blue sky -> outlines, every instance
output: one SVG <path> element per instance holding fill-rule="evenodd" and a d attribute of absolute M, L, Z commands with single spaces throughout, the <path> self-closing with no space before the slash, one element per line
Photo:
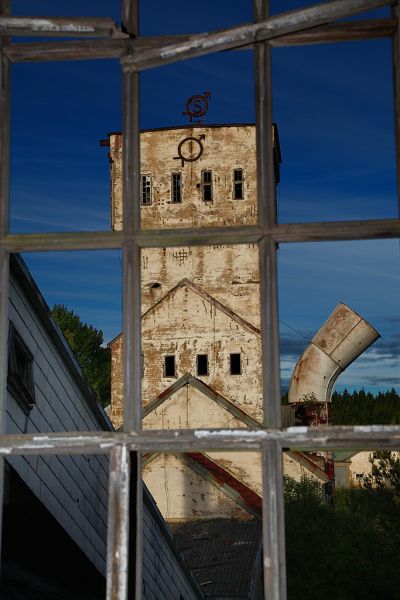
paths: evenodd
<path fill-rule="evenodd" d="M 279 220 L 285 222 L 396 217 L 390 40 L 273 50 L 273 111 L 279 130 L 283 160 L 278 195 Z M 13 66 L 12 91 L 14 106 L 12 132 L 11 229 L 16 232 L 100 230 L 109 228 L 109 179 L 107 149 L 99 147 L 99 140 L 121 127 L 120 71 L 117 60 L 68 63 L 19 64 Z M 382 338 L 340 378 L 338 387 L 365 387 L 372 390 L 399 387 L 399 321 L 400 289 L 398 240 L 364 242 L 282 245 L 279 251 L 280 317 L 301 335 L 282 324 L 282 374 L 284 386 L 305 343 L 303 336 L 311 338 L 339 300 L 345 302 L 366 317 L 382 333 Z M 141 121 L 144 128 L 184 124 L 182 113 L 187 96 L 206 90 L 212 91 L 208 123 L 254 122 L 253 57 L 251 51 L 224 53 L 144 72 L 141 77 Z M 121 259 L 119 251 L 24 255 L 50 306 L 59 301 L 74 309 L 85 320 L 102 329 L 107 341 L 118 334 L 121 324 Z M 206 0 L 195 8 L 182 0 L 167 3 L 157 0 L 142 2 L 141 20 L 143 34 L 181 33 L 217 29 L 251 20 L 251 0 Z M 119 1 L 59 1 L 51 4 L 51 14 L 112 16 L 119 21 Z M 15 14 L 49 14 L 48 1 L 14 1 Z M 272 12 L 307 5 L 306 1 L 272 1 Z M 373 13 L 385 17 L 386 9 Z"/>

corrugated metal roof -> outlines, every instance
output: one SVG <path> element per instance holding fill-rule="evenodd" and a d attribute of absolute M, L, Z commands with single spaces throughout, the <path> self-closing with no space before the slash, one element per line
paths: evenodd
<path fill-rule="evenodd" d="M 212 598 L 237 599 L 248 598 L 253 585 L 257 558 L 262 540 L 262 529 L 261 524 L 258 520 L 238 521 L 226 519 L 212 519 L 191 521 L 182 523 L 170 523 L 176 543 L 184 558 L 197 580 L 206 597 Z"/>

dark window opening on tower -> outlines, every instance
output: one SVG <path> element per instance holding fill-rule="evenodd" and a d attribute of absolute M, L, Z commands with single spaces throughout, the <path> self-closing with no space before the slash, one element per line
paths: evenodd
<path fill-rule="evenodd" d="M 241 373 L 241 354 L 239 353 L 232 353 L 234 354 L 230 354 L 230 374 L 233 375 L 240 375 Z"/>
<path fill-rule="evenodd" d="M 152 201 L 151 196 L 151 179 L 150 175 L 142 175 L 141 180 L 141 201 L 142 205 L 151 205 Z"/>
<path fill-rule="evenodd" d="M 175 377 L 176 373 L 175 355 L 168 355 L 164 357 L 164 376 L 167 377 Z"/>
<path fill-rule="evenodd" d="M 204 376 L 208 375 L 208 355 L 206 354 L 201 354 L 197 355 L 197 375 L 200 376 Z"/>
<path fill-rule="evenodd" d="M 173 173 L 172 175 L 171 188 L 171 199 L 173 203 L 180 203 L 182 200 L 182 188 L 181 173 Z"/>
<path fill-rule="evenodd" d="M 203 200 L 206 201 L 212 201 L 213 199 L 212 188 L 212 171 L 208 170 L 210 171 L 203 171 L 202 174 L 202 180 Z"/>
<path fill-rule="evenodd" d="M 234 171 L 233 184 L 233 198 L 236 199 L 242 199 L 244 198 L 243 177 L 243 170 L 241 169 L 235 169 Z"/>

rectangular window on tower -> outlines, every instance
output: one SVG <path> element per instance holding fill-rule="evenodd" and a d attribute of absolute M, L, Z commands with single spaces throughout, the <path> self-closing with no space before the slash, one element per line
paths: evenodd
<path fill-rule="evenodd" d="M 164 377 L 174 377 L 176 376 L 176 372 L 175 355 L 168 355 L 164 357 Z"/>
<path fill-rule="evenodd" d="M 144 205 L 151 205 L 152 203 L 151 192 L 151 176 L 149 175 L 142 175 L 141 180 L 141 204 Z"/>
<path fill-rule="evenodd" d="M 230 374 L 233 375 L 240 375 L 241 373 L 241 354 L 239 353 L 234 353 L 230 354 Z"/>
<path fill-rule="evenodd" d="M 171 199 L 173 203 L 180 203 L 182 200 L 182 182 L 181 173 L 172 173 L 171 186 Z"/>
<path fill-rule="evenodd" d="M 197 355 L 197 375 L 200 376 L 207 376 L 208 374 L 208 355 L 206 354 L 201 354 Z"/>
<path fill-rule="evenodd" d="M 244 189 L 243 185 L 244 183 L 243 174 L 243 170 L 241 169 L 235 169 L 233 173 L 233 199 L 243 199 L 244 197 Z"/>
<path fill-rule="evenodd" d="M 202 171 L 202 186 L 203 200 L 206 201 L 212 201 L 213 199 L 212 188 L 212 170 Z"/>

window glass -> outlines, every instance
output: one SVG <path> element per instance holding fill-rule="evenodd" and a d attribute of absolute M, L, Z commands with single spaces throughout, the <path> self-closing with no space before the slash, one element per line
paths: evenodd
<path fill-rule="evenodd" d="M 34 358 L 28 347 L 21 336 L 17 331 L 12 322 L 10 326 L 8 345 L 8 389 L 13 396 L 25 411 L 30 411 L 35 402 L 34 385 L 32 367 Z"/>
<path fill-rule="evenodd" d="M 202 175 L 203 200 L 206 201 L 212 201 L 213 199 L 212 186 L 212 171 L 204 171 L 203 170 Z"/>
<path fill-rule="evenodd" d="M 243 191 L 243 170 L 241 169 L 235 169 L 234 172 L 234 181 L 233 198 L 236 199 L 243 199 L 244 196 Z"/>
<path fill-rule="evenodd" d="M 171 191 L 171 199 L 173 203 L 180 203 L 182 200 L 182 182 L 181 173 L 174 173 L 172 174 Z"/>
<path fill-rule="evenodd" d="M 151 179 L 150 175 L 142 175 L 141 180 L 141 201 L 142 205 L 149 205 L 152 203 L 151 192 Z"/>

